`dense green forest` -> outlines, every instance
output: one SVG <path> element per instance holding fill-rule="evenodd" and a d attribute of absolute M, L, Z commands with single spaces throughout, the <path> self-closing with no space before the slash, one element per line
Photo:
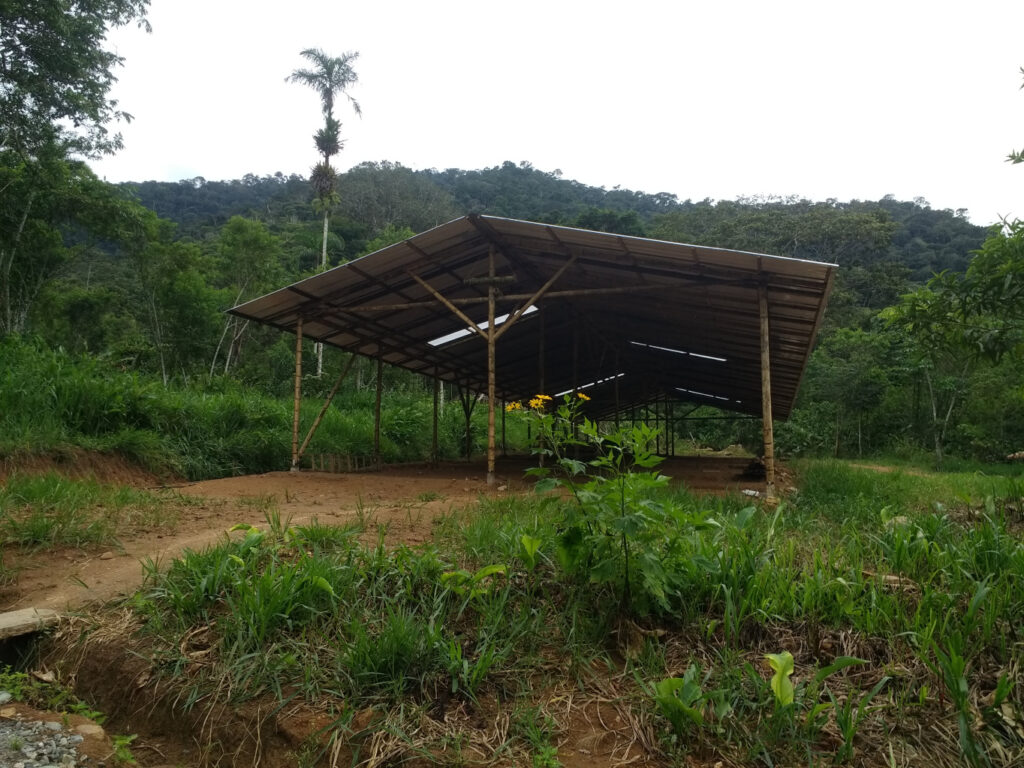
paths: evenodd
<path fill-rule="evenodd" d="M 53 371 L 73 370 L 116 391 L 145 390 L 145 399 L 235 393 L 243 399 L 284 398 L 290 390 L 291 342 L 279 333 L 225 316 L 223 309 L 319 270 L 324 231 L 328 266 L 340 264 L 467 212 L 476 212 L 838 263 L 839 275 L 794 416 L 778 430 L 782 454 L 936 454 L 995 460 L 1024 447 L 1024 358 L 1021 354 L 1022 228 L 1013 224 L 990 230 L 969 222 L 963 211 L 935 210 L 923 200 L 819 201 L 785 198 L 679 200 L 675 195 L 588 186 L 520 161 L 477 170 L 415 171 L 394 162 L 365 163 L 332 175 L 327 197 L 300 175 L 247 176 L 236 180 L 107 184 L 90 171 L 88 160 L 118 149 L 121 139 L 109 131 L 120 115 L 107 90 L 120 59 L 100 48 L 104 26 L 143 19 L 147 3 L 109 0 L 68 31 L 69 45 L 57 62 L 48 47 L 46 14 L 4 20 L 5 65 L 0 152 L 0 328 L 3 347 L 3 452 L 46 451 L 65 443 L 88 444 L 99 431 L 159 431 L 161 421 L 126 412 L 108 416 L 103 427 L 69 422 L 50 430 L 47 440 L 16 423 L 20 415 L 61 408 L 38 399 L 39 392 L 61 390 Z M 758 443 L 750 424 L 679 429 L 698 444 Z M 396 371 L 387 374 L 390 390 L 425 394 L 429 385 Z M 345 358 L 329 350 L 324 377 L 310 382 L 308 394 L 319 395 Z M 216 459 L 208 472 L 246 471 L 275 462 Z M 370 385 L 370 363 L 362 361 L 346 385 L 354 399 Z M 38 73 L 59 66 L 66 78 L 47 82 Z"/>

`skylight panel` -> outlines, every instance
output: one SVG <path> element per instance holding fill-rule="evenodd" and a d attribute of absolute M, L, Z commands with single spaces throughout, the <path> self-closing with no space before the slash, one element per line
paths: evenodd
<path fill-rule="evenodd" d="M 624 377 L 626 374 L 623 372 L 604 378 L 593 381 L 582 385 L 578 387 L 572 388 L 556 394 L 555 397 L 562 397 L 575 391 L 579 391 Z"/>
<path fill-rule="evenodd" d="M 679 387 L 675 390 L 685 393 L 696 396 L 712 399 L 723 401 L 730 401 L 729 397 L 716 395 Z M 737 399 L 735 402 L 740 403 Z"/>
<path fill-rule="evenodd" d="M 476 332 L 469 326 L 436 338 L 428 342 L 429 346 L 438 347 L 466 338 Z M 512 313 L 507 313 L 495 317 L 495 327 L 499 326 L 506 322 Z M 522 317 L 529 315 L 537 310 L 536 305 L 532 305 L 523 313 Z M 489 324 L 486 320 L 477 324 L 481 330 L 486 330 Z"/>
<path fill-rule="evenodd" d="M 727 362 L 727 358 L 681 350 L 662 346 L 654 345 L 636 341 L 629 341 L 631 345 L 653 350 L 693 357 L 703 359 L 719 362 Z"/>

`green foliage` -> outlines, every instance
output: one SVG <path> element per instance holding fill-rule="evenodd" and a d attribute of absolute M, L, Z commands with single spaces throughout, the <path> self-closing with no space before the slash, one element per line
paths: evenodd
<path fill-rule="evenodd" d="M 771 687 L 778 704 L 783 707 L 791 705 L 794 699 L 794 687 L 790 678 L 794 671 L 794 660 L 792 654 L 787 651 L 777 654 L 767 654 L 766 658 L 774 673 L 771 680 Z"/>
<path fill-rule="evenodd" d="M 118 534 L 124 529 L 139 526 L 166 526 L 176 517 L 172 507 L 179 501 L 124 486 L 107 486 L 92 480 L 71 480 L 54 473 L 38 475 L 11 475 L 0 489 L 0 535 L 4 543 L 29 547 L 79 546 L 116 543 Z"/>
<path fill-rule="evenodd" d="M 684 524 L 665 525 L 666 546 L 657 550 L 669 584 L 669 611 L 650 611 L 643 617 L 644 647 L 637 656 L 622 647 L 627 625 L 607 608 L 613 587 L 577 578 L 539 554 L 556 551 L 565 523 L 550 495 L 499 496 L 453 514 L 435 526 L 435 544 L 414 549 L 363 545 L 357 531 L 316 524 L 291 529 L 270 511 L 266 526 L 238 528 L 232 541 L 199 553 L 189 552 L 162 571 L 151 567 L 145 590 L 134 600 L 167 686 L 190 704 L 217 690 L 232 701 L 268 694 L 327 706 L 340 700 L 356 710 L 372 708 L 388 717 L 413 705 L 417 719 L 454 701 L 476 714 L 485 698 L 512 712 L 507 750 L 522 764 L 555 765 L 558 724 L 537 693 L 557 697 L 560 685 L 605 696 L 608 683 L 616 685 L 616 705 L 664 735 L 657 743 L 676 762 L 709 754 L 741 764 L 885 764 L 890 743 L 898 754 L 920 750 L 919 724 L 955 734 L 948 744 L 929 735 L 929 751 L 949 763 L 1008 754 L 1019 747 L 1012 726 L 1022 708 L 1013 628 L 1022 608 L 1019 586 L 1024 576 L 1024 548 L 1017 535 L 1019 487 L 1012 476 L 879 474 L 836 461 L 800 463 L 799 493 L 773 513 L 735 498 L 698 498 L 678 488 L 659 487 L 652 496 Z M 783 644 L 794 652 L 772 654 L 774 679 L 757 660 Z M 843 655 L 839 642 L 856 648 L 859 657 Z M 953 745 L 962 726 L 961 756 Z M 539 556 L 530 565 L 526 544 Z"/>
<path fill-rule="evenodd" d="M 534 453 L 553 459 L 559 474 L 553 474 L 550 467 L 535 467 L 527 473 L 542 478 L 535 488 L 542 492 L 558 486 L 568 488 L 575 503 L 564 507 L 563 532 L 558 543 L 558 559 L 568 573 L 599 585 L 610 585 L 619 593 L 622 612 L 669 608 L 670 580 L 663 563 L 663 548 L 673 518 L 654 493 L 667 484 L 668 478 L 648 471 L 662 461 L 652 452 L 656 432 L 642 422 L 604 435 L 596 423 L 579 416 L 580 407 L 587 397 L 568 395 L 549 413 L 545 396 L 534 398 L 529 414 L 535 425 L 540 445 Z M 596 456 L 587 463 L 575 457 L 573 448 L 584 448 L 594 451 Z"/>
<path fill-rule="evenodd" d="M 473 600 L 490 594 L 494 587 L 494 577 L 506 575 L 507 566 L 503 564 L 493 564 L 480 568 L 474 574 L 462 569 L 443 573 L 441 577 L 441 583 L 460 596 L 465 596 Z"/>
<path fill-rule="evenodd" d="M 153 377 L 125 372 L 110 363 L 47 349 L 43 344 L 8 337 L 0 341 L 0 355 L 6 363 L 0 370 L 0 455 L 37 454 L 64 450 L 72 446 L 126 456 L 153 472 L 182 474 L 194 479 L 273 470 L 287 466 L 290 458 L 291 398 L 275 399 L 226 379 L 217 379 L 207 387 L 172 385 L 166 388 Z M 422 389 L 394 387 L 385 396 L 382 429 L 382 456 L 385 461 L 422 460 L 429 457 L 431 406 Z M 350 389 L 339 394 L 308 449 L 310 454 L 321 452 L 369 458 L 373 451 L 373 393 Z M 456 405 L 450 403 L 440 416 L 452 429 L 442 431 L 439 448 L 442 456 L 458 457 L 461 445 L 453 426 L 462 420 Z M 322 405 L 317 399 L 302 403 L 302 426 L 310 425 Z M 483 433 L 482 413 L 474 421 L 474 435 Z"/>
<path fill-rule="evenodd" d="M 691 664 L 682 678 L 667 678 L 654 685 L 654 699 L 664 717 L 669 720 L 677 734 L 683 735 L 689 726 L 701 726 L 704 722 L 702 707 L 703 692 L 697 678 L 699 674 L 697 667 Z"/>
<path fill-rule="evenodd" d="M 31 156 L 43 146 L 59 142 L 80 155 L 95 155 L 115 150 L 121 146 L 121 135 L 110 136 L 108 123 L 131 119 L 108 94 L 116 79 L 114 72 L 123 62 L 123 58 L 103 47 L 108 29 L 136 21 L 148 27 L 145 17 L 149 0 L 102 0 L 72 7 L 15 0 L 0 7 L 0 46 L 4 86 L 0 94 L 0 145 Z"/>
<path fill-rule="evenodd" d="M 87 703 L 80 699 L 69 689 L 53 682 L 48 682 L 28 673 L 17 671 L 6 664 L 0 667 L 0 689 L 11 694 L 14 700 L 24 702 L 40 710 L 77 714 L 101 724 L 105 721 L 105 715 L 91 708 Z"/>

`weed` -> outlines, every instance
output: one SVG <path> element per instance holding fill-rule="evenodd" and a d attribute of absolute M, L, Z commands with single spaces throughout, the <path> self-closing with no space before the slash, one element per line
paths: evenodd
<path fill-rule="evenodd" d="M 38 709 L 59 712 L 67 712 L 80 715 L 100 724 L 104 722 L 106 716 L 92 708 L 68 689 L 54 682 L 48 682 L 36 676 L 17 671 L 8 666 L 0 666 L 0 689 L 9 693 L 15 700 L 24 702 Z"/>
<path fill-rule="evenodd" d="M 10 543 L 31 547 L 78 546 L 116 543 L 116 536 L 120 531 L 129 532 L 139 527 L 170 527 L 175 519 L 178 506 L 187 502 L 180 497 L 150 493 L 126 487 L 104 485 L 92 480 L 72 480 L 53 473 L 38 475 L 12 475 L 0 489 L 0 532 Z"/>
<path fill-rule="evenodd" d="M 131 765 L 136 765 L 137 761 L 132 754 L 129 746 L 137 739 L 137 734 L 131 735 L 113 735 L 111 738 L 113 749 L 113 756 L 117 761 Z"/>

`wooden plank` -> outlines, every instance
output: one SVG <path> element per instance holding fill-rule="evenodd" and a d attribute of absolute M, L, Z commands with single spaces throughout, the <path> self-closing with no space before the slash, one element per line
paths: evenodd
<path fill-rule="evenodd" d="M 53 610 L 44 608 L 27 608 L 18 610 L 0 613 L 0 640 L 32 633 L 40 631 L 56 625 L 60 619 L 60 614 Z"/>

